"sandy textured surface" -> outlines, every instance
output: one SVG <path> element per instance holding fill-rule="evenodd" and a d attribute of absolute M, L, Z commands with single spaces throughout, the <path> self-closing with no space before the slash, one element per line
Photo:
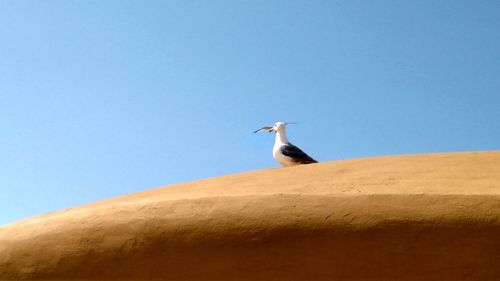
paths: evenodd
<path fill-rule="evenodd" d="M 0 280 L 219 280 L 500 280 L 500 152 L 477 152 L 388 157 L 340 161 L 287 168 L 273 169 L 185 183 L 120 197 L 21 221 L 0 228 Z"/>

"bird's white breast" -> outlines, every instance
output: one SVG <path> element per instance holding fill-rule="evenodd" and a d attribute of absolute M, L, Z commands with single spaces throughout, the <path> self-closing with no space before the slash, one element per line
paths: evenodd
<path fill-rule="evenodd" d="M 281 146 L 285 144 L 278 143 L 274 143 L 276 144 L 273 147 L 273 156 L 277 162 L 284 166 L 289 166 L 296 165 L 296 163 L 292 161 L 292 158 L 287 156 L 283 155 L 281 151 Z"/>
<path fill-rule="evenodd" d="M 282 127 L 276 131 L 275 144 L 274 142 L 273 151 L 273 156 L 277 162 L 278 162 L 283 166 L 291 166 L 296 165 L 298 164 L 294 162 L 292 158 L 282 154 L 281 148 L 282 146 L 287 144 L 288 143 L 284 127 Z"/>

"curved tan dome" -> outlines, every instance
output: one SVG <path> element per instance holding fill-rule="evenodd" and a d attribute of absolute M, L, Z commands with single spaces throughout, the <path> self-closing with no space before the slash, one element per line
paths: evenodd
<path fill-rule="evenodd" d="M 180 184 L 120 197 L 32 218 L 0 228 L 0 280 L 36 279 L 41 280 L 337 280 L 500 280 L 500 152 L 477 152 L 402 156 L 340 161 L 252 172 Z"/>

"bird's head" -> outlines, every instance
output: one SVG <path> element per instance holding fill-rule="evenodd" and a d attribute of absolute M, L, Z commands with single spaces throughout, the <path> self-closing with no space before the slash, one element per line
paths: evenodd
<path fill-rule="evenodd" d="M 269 132 L 273 132 L 271 131 L 277 132 L 281 130 L 285 130 L 284 129 L 287 123 L 283 122 L 276 122 L 273 126 L 271 130 L 269 130 Z"/>
<path fill-rule="evenodd" d="M 273 126 L 269 126 L 263 127 L 259 129 L 254 132 L 255 133 L 259 132 L 263 130 L 267 130 L 269 132 L 277 132 L 281 130 L 284 130 L 286 125 L 291 124 L 296 124 L 298 123 L 288 122 L 276 122 Z"/>

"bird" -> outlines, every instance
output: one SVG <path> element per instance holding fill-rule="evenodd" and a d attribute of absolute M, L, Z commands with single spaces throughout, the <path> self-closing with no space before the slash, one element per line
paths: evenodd
<path fill-rule="evenodd" d="M 317 163 L 317 161 L 308 155 L 299 148 L 288 141 L 286 135 L 286 125 L 291 124 L 297 124 L 290 122 L 277 122 L 272 126 L 266 126 L 259 129 L 253 132 L 256 133 L 266 130 L 269 132 L 275 132 L 275 142 L 273 148 L 273 156 L 278 163 L 285 167 L 293 166 L 302 164 L 306 164 Z"/>

